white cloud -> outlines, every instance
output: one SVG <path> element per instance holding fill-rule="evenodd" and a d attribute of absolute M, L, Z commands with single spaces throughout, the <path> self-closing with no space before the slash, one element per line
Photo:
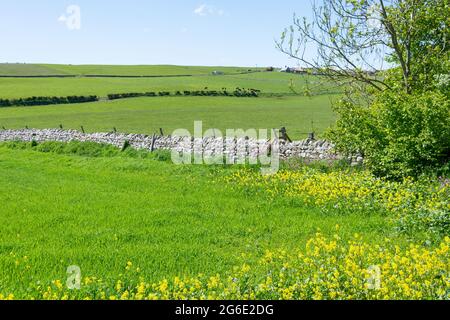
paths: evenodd
<path fill-rule="evenodd" d="M 194 10 L 194 13 L 201 16 L 205 16 L 207 14 L 206 11 L 206 5 L 204 4 L 202 5 L 201 5 Z"/>
<path fill-rule="evenodd" d="M 215 15 L 222 16 L 225 14 L 224 10 L 216 8 L 216 7 L 210 5 L 204 4 L 202 4 L 194 10 L 194 12 L 195 14 L 200 16 Z"/>

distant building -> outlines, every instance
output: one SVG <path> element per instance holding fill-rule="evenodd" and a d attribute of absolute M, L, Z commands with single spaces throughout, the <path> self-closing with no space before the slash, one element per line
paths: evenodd
<path fill-rule="evenodd" d="M 213 70 L 212 75 L 224 75 L 224 72 L 220 71 L 214 71 Z"/>
<path fill-rule="evenodd" d="M 290 67 L 286 66 L 279 71 L 281 72 L 289 73 L 302 74 L 306 74 L 311 71 L 307 68 L 297 67 Z"/>
<path fill-rule="evenodd" d="M 308 70 L 306 68 L 298 67 L 293 69 L 293 73 L 300 74 L 307 74 L 308 72 Z"/>
<path fill-rule="evenodd" d="M 280 70 L 280 72 L 291 73 L 293 72 L 294 68 L 293 68 L 286 66 Z"/>

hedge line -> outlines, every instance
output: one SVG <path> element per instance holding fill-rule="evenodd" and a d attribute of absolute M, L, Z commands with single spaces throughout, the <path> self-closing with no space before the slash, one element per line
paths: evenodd
<path fill-rule="evenodd" d="M 258 97 L 261 91 L 256 89 L 246 89 L 236 88 L 234 91 L 230 92 L 225 89 L 219 91 L 215 90 L 200 90 L 190 91 L 186 90 L 182 92 L 180 91 L 176 91 L 173 96 L 223 96 L 246 97 Z M 169 92 L 164 91 L 162 92 L 156 92 L 134 93 L 108 94 L 108 100 L 113 100 L 120 99 L 138 97 L 145 97 L 168 96 L 173 95 Z"/>
<path fill-rule="evenodd" d="M 99 101 L 99 97 L 94 95 L 88 96 L 79 96 L 57 97 L 36 97 L 13 99 L 0 99 L 0 107 L 23 106 L 37 106 L 42 105 L 63 104 L 82 103 Z M 183 91 L 176 91 L 173 95 L 176 96 L 219 96 L 242 97 L 258 97 L 261 91 L 256 89 L 245 89 L 237 88 L 233 91 L 229 92 L 224 88 L 221 90 L 208 90 L 206 87 L 205 90 Z M 172 96 L 171 92 L 162 91 L 160 92 L 129 93 L 109 94 L 107 96 L 109 100 L 113 100 L 138 97 L 143 97 Z"/>
<path fill-rule="evenodd" d="M 98 96 L 91 96 L 79 96 L 57 97 L 34 97 L 14 99 L 0 99 L 0 107 L 21 106 L 34 106 L 40 105 L 63 104 L 82 103 L 98 101 L 99 100 Z"/>
<path fill-rule="evenodd" d="M 108 94 L 108 96 L 107 96 L 109 100 L 113 100 L 129 98 L 140 97 L 148 97 L 165 96 L 169 96 L 170 94 L 170 92 L 157 92 L 159 93 L 151 92 L 147 92 L 143 93 L 128 93 L 112 94 Z"/>

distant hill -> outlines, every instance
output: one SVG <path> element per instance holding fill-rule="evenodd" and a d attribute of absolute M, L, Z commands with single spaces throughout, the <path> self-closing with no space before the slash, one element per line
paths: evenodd
<path fill-rule="evenodd" d="M 229 67 L 182 66 L 168 65 L 76 65 L 36 64 L 18 64 L 2 63 L 0 66 L 0 76 L 34 77 L 41 76 L 122 76 L 165 76 L 198 75 L 208 75 L 216 71 L 219 73 L 228 74 L 241 73 L 251 71 L 261 71 L 265 69 L 261 68 Z"/>

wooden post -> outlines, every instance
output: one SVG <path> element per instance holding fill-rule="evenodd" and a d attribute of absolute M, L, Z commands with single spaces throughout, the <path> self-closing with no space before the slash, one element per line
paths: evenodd
<path fill-rule="evenodd" d="M 154 149 L 156 140 L 156 134 L 153 134 L 152 139 L 151 148 L 151 152 L 153 152 L 155 148 Z"/>
<path fill-rule="evenodd" d="M 287 131 L 285 127 L 282 127 L 279 132 L 280 132 L 280 138 L 285 141 L 292 142 L 292 141 L 289 136 L 288 137 Z"/>

